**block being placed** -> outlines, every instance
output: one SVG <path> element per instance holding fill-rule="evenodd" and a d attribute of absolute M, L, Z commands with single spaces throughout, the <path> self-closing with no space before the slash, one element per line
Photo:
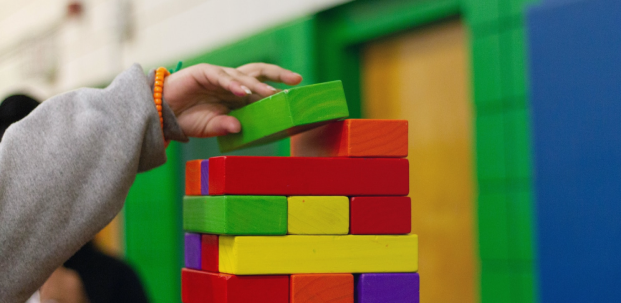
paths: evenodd
<path fill-rule="evenodd" d="M 186 163 L 186 174 L 185 172 L 186 184 L 185 189 L 186 195 L 194 196 L 197 195 L 208 195 L 208 160 L 192 160 L 187 162 Z"/>
<path fill-rule="evenodd" d="M 407 157 L 408 149 L 408 120 L 350 119 L 342 121 L 337 121 L 291 137 L 291 156 L 298 157 Z"/>
<path fill-rule="evenodd" d="M 365 273 L 356 277 L 355 282 L 356 302 L 359 303 L 419 303 L 420 278 L 418 273 Z"/>
<path fill-rule="evenodd" d="M 387 236 L 367 236 L 351 235 L 329 236 L 309 236 L 291 235 L 287 236 L 219 236 L 219 272 L 240 275 L 320 273 L 353 273 L 376 272 L 414 272 L 418 270 L 418 239 L 416 235 Z"/>
<path fill-rule="evenodd" d="M 287 231 L 287 199 L 283 196 L 185 196 L 183 203 L 183 226 L 185 231 L 199 233 L 233 235 L 284 235 Z"/>
<path fill-rule="evenodd" d="M 271 96 L 228 113 L 240 121 L 242 127 L 241 132 L 218 137 L 219 146 L 222 153 L 242 148 L 273 142 L 321 125 L 333 120 L 346 118 L 349 114 L 341 81 L 329 82 L 284 90 Z"/>
<path fill-rule="evenodd" d="M 223 195 L 227 194 L 240 195 L 335 196 L 403 196 L 409 193 L 409 168 L 408 159 L 333 158 L 227 156 L 209 158 L 209 195 Z"/>
<path fill-rule="evenodd" d="M 239 276 L 199 271 L 183 268 L 181 274 L 181 291 L 183 303 L 246 303 L 250 302 L 257 303 L 288 303 L 289 293 L 289 276 Z"/>
<path fill-rule="evenodd" d="M 296 274 L 290 276 L 290 303 L 319 303 L 323 302 L 338 303 L 354 303 L 354 279 L 352 274 Z"/>
<path fill-rule="evenodd" d="M 324 234 L 329 235 L 344 234 L 348 234 L 349 230 L 349 201 L 348 197 L 342 196 L 293 196 L 288 198 L 288 234 L 295 234 L 318 235 Z"/>
<path fill-rule="evenodd" d="M 185 242 L 184 252 L 185 260 L 185 267 L 193 269 L 201 269 L 201 235 L 193 233 L 186 233 L 184 238 Z"/>
<path fill-rule="evenodd" d="M 350 234 L 406 234 L 411 232 L 411 199 L 408 197 L 352 197 L 350 201 Z"/>
<path fill-rule="evenodd" d="M 201 235 L 201 258 L 200 269 L 204 271 L 214 272 L 215 273 L 219 272 L 219 237 L 216 235 L 207 235 L 203 234 L 205 235 Z"/>

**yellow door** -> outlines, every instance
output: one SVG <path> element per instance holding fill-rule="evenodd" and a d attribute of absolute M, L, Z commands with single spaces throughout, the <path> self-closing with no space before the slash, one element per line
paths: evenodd
<path fill-rule="evenodd" d="M 422 28 L 368 44 L 363 49 L 363 118 L 390 119 L 408 119 L 409 127 L 410 194 L 412 198 L 412 232 L 419 235 L 420 247 L 421 302 L 454 302 L 465 303 L 478 301 L 478 265 L 476 237 L 475 187 L 472 150 L 472 109 L 469 89 L 470 88 L 467 33 L 461 21 L 454 20 Z"/>

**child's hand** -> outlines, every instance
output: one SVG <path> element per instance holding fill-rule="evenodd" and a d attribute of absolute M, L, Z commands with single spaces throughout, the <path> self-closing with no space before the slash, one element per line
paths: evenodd
<path fill-rule="evenodd" d="M 249 103 L 274 94 L 277 90 L 261 81 L 281 82 L 290 85 L 298 84 L 303 80 L 300 75 L 275 65 L 260 63 L 251 63 L 240 67 L 236 69 L 205 64 L 196 65 L 179 71 L 165 78 L 163 93 L 164 99 L 176 115 L 179 124 L 187 136 L 196 137 L 208 137 L 240 132 L 241 128 L 239 121 L 235 118 L 227 115 L 231 109 L 242 107 Z"/>

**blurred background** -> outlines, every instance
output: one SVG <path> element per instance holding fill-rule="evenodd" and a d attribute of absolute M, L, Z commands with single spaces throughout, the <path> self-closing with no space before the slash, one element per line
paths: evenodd
<path fill-rule="evenodd" d="M 621 294 L 614 282 L 621 279 L 620 251 L 621 175 L 619 125 L 621 86 L 621 28 L 618 23 L 621 6 L 613 0 L 230 0 L 19 0 L 0 0 L 0 96 L 24 92 L 42 99 L 83 86 L 105 87 L 113 77 L 136 61 L 146 70 L 160 66 L 174 67 L 179 59 L 187 66 L 203 62 L 230 66 L 259 61 L 278 64 L 304 75 L 304 84 L 342 79 L 352 118 L 409 119 L 409 160 L 414 233 L 420 236 L 421 302 L 561 302 L 581 299 L 593 302 L 612 302 Z M 179 302 L 182 255 L 181 203 L 184 186 L 184 165 L 187 160 L 220 155 L 214 139 L 193 139 L 189 144 L 170 144 L 167 165 L 137 177 L 122 214 L 95 239 L 98 246 L 108 253 L 125 259 L 137 270 L 152 302 Z M 241 151 L 233 154 L 288 156 L 288 139 L 273 144 Z"/>

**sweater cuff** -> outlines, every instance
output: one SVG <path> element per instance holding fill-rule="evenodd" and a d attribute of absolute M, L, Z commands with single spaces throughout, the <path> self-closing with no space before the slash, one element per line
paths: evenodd
<path fill-rule="evenodd" d="M 165 99 L 162 96 L 162 106 L 163 128 L 164 138 L 167 140 L 171 140 L 183 142 L 188 142 L 189 140 L 179 125 L 173 111 L 170 108 L 167 104 Z M 148 77 L 149 84 L 152 92 L 154 87 L 155 77 L 155 69 L 151 69 L 149 72 Z"/>

